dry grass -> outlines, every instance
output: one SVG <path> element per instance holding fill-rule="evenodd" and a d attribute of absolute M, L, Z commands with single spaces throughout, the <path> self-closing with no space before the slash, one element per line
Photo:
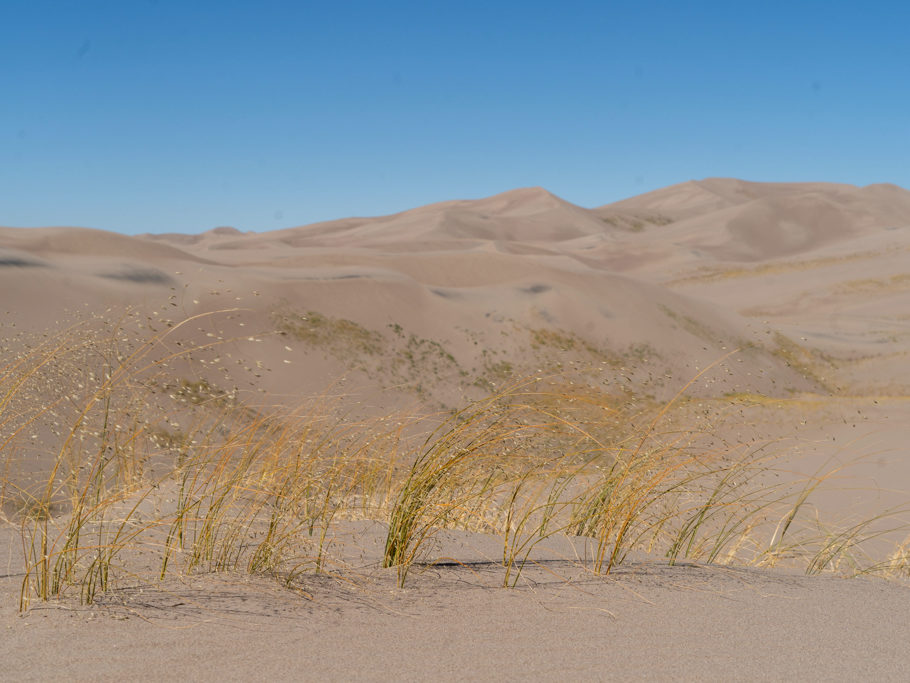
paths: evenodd
<path fill-rule="evenodd" d="M 381 563 L 404 585 L 410 569 L 428 557 L 429 542 L 440 528 L 456 528 L 498 534 L 503 542 L 503 586 L 514 586 L 539 542 L 557 535 L 590 537 L 596 552 L 585 562 L 593 573 L 608 574 L 634 550 L 648 550 L 674 563 L 682 559 L 762 564 L 799 563 L 810 573 L 834 569 L 907 574 L 906 545 L 879 559 L 863 556 L 866 541 L 901 525 L 892 514 L 837 526 L 820 523 L 811 504 L 812 495 L 838 472 L 823 471 L 808 479 L 781 478 L 773 445 L 706 448 L 694 433 L 662 431 L 672 402 L 619 428 L 627 415 L 595 391 L 541 378 L 517 382 L 448 416 L 389 416 L 351 422 L 336 403 L 317 398 L 292 410 L 245 406 L 199 380 L 180 384 L 184 393 L 168 395 L 174 360 L 191 358 L 201 348 L 170 343 L 190 319 L 145 337 L 124 321 L 109 327 L 76 326 L 21 353 L 0 367 L 0 453 L 4 468 L 0 501 L 21 530 L 25 561 L 20 606 L 75 594 L 86 604 L 124 578 L 163 579 L 173 573 L 231 571 L 267 574 L 292 587 L 307 573 L 343 574 L 345 570 L 331 552 L 333 526 L 341 519 L 375 519 L 389 525 Z M 18 473 L 18 455 L 35 451 L 37 442 L 46 450 L 38 485 L 26 484 Z"/>
<path fill-rule="evenodd" d="M 671 285 L 707 284 L 734 278 L 759 277 L 767 275 L 803 271 L 840 265 L 842 264 L 902 252 L 904 248 L 893 247 L 880 251 L 869 251 L 804 260 L 766 263 L 751 267 L 716 268 L 708 267 L 703 267 L 694 273 L 678 277 L 669 281 Z"/>

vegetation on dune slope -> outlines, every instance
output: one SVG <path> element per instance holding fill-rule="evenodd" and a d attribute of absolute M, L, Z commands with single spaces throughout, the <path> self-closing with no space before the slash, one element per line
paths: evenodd
<path fill-rule="evenodd" d="M 311 573 L 345 574 L 332 549 L 333 531 L 342 520 L 366 519 L 384 522 L 388 530 L 381 563 L 404 585 L 411 570 L 429 557 L 430 541 L 440 529 L 457 528 L 497 535 L 502 539 L 502 585 L 514 587 L 539 542 L 561 534 L 589 538 L 594 555 L 578 561 L 594 574 L 609 574 L 635 550 L 646 550 L 670 561 L 740 562 L 770 566 L 780 562 L 800 563 L 809 572 L 849 569 L 907 573 L 906 549 L 875 557 L 864 552 L 869 538 L 882 530 L 879 518 L 830 527 L 815 519 L 810 498 L 832 472 L 804 480 L 778 476 L 774 444 L 712 448 L 695 431 L 664 431 L 669 404 L 641 414 L 588 387 L 550 376 L 496 384 L 499 390 L 450 414 L 418 416 L 399 414 L 351 422 L 332 402 L 313 400 L 291 409 L 253 407 L 202 379 L 175 379 L 173 368 L 202 347 L 175 343 L 184 321 L 144 338 L 128 319 L 109 326 L 77 326 L 3 361 L 0 371 L 0 501 L 8 522 L 18 525 L 25 553 L 20 606 L 75 594 L 86 604 L 121 581 L 163 579 L 175 573 L 233 571 L 272 575 L 289 587 L 301 587 Z M 299 334 L 323 334 L 326 321 L 321 319 Z M 24 473 L 32 456 L 38 464 L 30 481 Z M 379 343 L 354 329 L 359 344 Z"/>

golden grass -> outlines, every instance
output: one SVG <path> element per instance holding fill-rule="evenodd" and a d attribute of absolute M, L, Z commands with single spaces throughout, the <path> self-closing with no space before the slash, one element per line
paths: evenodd
<path fill-rule="evenodd" d="M 873 278 L 851 280 L 839 284 L 833 291 L 838 294 L 863 293 L 874 293 L 876 294 L 901 291 L 910 288 L 910 273 L 899 273 L 886 278 L 877 279 Z"/>
<path fill-rule="evenodd" d="M 396 415 L 351 421 L 336 403 L 315 398 L 294 409 L 257 408 L 230 400 L 201 380 L 181 384 L 184 393 L 167 395 L 174 360 L 191 358 L 202 347 L 173 345 L 174 336 L 192 318 L 144 338 L 122 321 L 99 332 L 79 325 L 29 349 L 0 367 L 0 456 L 5 464 L 0 500 L 19 525 L 24 554 L 20 607 L 77 593 L 86 604 L 127 576 L 159 581 L 174 573 L 228 571 L 267 574 L 292 587 L 307 573 L 344 573 L 331 551 L 332 526 L 345 519 L 379 520 L 389 526 L 381 562 L 404 586 L 410 569 L 427 558 L 432 538 L 442 528 L 456 528 L 499 534 L 503 544 L 503 586 L 515 585 L 535 546 L 557 534 L 590 537 L 596 552 L 585 564 L 592 573 L 608 574 L 634 550 L 649 550 L 672 563 L 684 559 L 773 565 L 783 561 L 798 562 L 810 573 L 849 566 L 855 571 L 907 572 L 905 545 L 881 560 L 861 556 L 866 540 L 900 525 L 887 515 L 829 527 L 816 520 L 810 497 L 838 472 L 820 472 L 807 480 L 781 478 L 772 444 L 707 448 L 693 431 L 662 431 L 672 402 L 633 419 L 621 406 L 584 386 L 538 378 L 517 381 L 451 415 Z M 42 438 L 55 450 L 40 470 L 41 486 L 26 486 L 16 473 L 15 456 L 32 447 L 31 432 L 46 424 L 54 427 Z"/>
<path fill-rule="evenodd" d="M 678 277 L 667 283 L 673 285 L 707 284 L 737 278 L 759 277 L 767 275 L 796 272 L 828 267 L 890 254 L 900 253 L 905 248 L 890 248 L 882 251 L 868 251 L 849 254 L 796 261 L 788 261 L 762 264 L 751 267 L 729 268 L 718 268 L 704 267 L 692 274 Z"/>

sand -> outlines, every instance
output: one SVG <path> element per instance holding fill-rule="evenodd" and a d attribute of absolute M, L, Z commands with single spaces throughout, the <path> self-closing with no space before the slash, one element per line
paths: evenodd
<path fill-rule="evenodd" d="M 290 405 L 313 394 L 337 395 L 351 415 L 374 415 L 397 409 L 447 411 L 527 373 L 579 378 L 618 400 L 665 402 L 707 366 L 739 348 L 686 389 L 689 402 L 672 420 L 708 419 L 716 436 L 731 442 L 779 441 L 792 470 L 809 474 L 823 462 L 853 463 L 841 483 L 816 501 L 820 512 L 863 517 L 910 501 L 910 466 L 906 457 L 910 418 L 910 192 L 891 185 L 859 187 L 821 183 L 751 183 L 728 178 L 686 183 L 589 210 L 538 188 L 521 189 L 484 199 L 444 202 L 385 217 L 346 219 L 259 234 L 220 228 L 195 236 L 163 234 L 130 237 L 81 228 L 0 229 L 0 306 L 5 354 L 92 313 L 112 316 L 132 305 L 151 324 L 207 313 L 179 332 L 188 343 L 225 338 L 211 355 L 173 371 L 182 379 L 205 381 L 250 403 Z M 17 616 L 16 529 L 7 527 L 0 552 L 3 677 L 141 678 L 334 678 L 519 677 L 780 679 L 899 678 L 909 662 L 902 612 L 910 594 L 899 580 L 806 577 L 791 571 L 695 565 L 669 567 L 657 558 L 641 557 L 606 580 L 557 554 L 532 571 L 515 591 L 498 588 L 491 544 L 481 536 L 450 540 L 460 561 L 479 553 L 475 567 L 431 567 L 401 591 L 383 571 L 363 568 L 366 583 L 353 590 L 330 581 L 317 582 L 301 597 L 264 580 L 235 576 L 192 576 L 174 585 L 124 589 L 88 609 L 71 603 L 37 606 Z M 40 452 L 12 463 L 13 475 L 26 482 L 48 464 Z M 372 548 L 383 530 L 372 528 L 357 545 Z"/>
<path fill-rule="evenodd" d="M 313 579 L 303 585 L 310 595 L 288 592 L 268 580 L 230 575 L 198 576 L 162 585 L 147 585 L 114 592 L 92 607 L 64 604 L 39 605 L 23 616 L 15 613 L 15 576 L 2 578 L 0 617 L 4 679 L 141 680 L 307 679 L 420 680 L 436 678 L 523 680 L 530 678 L 708 680 L 904 680 L 908 661 L 906 646 L 910 628 L 901 616 L 910 606 L 909 586 L 879 579 L 810 577 L 793 572 L 689 564 L 671 567 L 648 560 L 631 561 L 608 579 L 585 574 L 561 553 L 536 553 L 540 565 L 527 568 L 522 585 L 511 590 L 497 587 L 501 569 L 489 556 L 495 540 L 451 534 L 440 550 L 463 557 L 466 565 L 420 568 L 409 588 L 395 588 L 393 573 L 364 569 L 358 585 Z M 359 529 L 356 538 L 366 546 L 379 537 L 377 529 Z"/>

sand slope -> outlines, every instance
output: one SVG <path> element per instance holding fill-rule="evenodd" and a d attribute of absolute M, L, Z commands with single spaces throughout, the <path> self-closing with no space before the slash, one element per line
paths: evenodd
<path fill-rule="evenodd" d="M 803 393 L 899 397 L 909 393 L 910 280 L 906 265 L 910 241 L 910 192 L 892 185 L 857 187 L 820 183 L 754 183 L 731 179 L 692 181 L 588 211 L 538 188 L 519 189 L 484 199 L 443 202 L 379 218 L 354 218 L 263 233 L 218 228 L 196 236 L 165 234 L 131 238 L 82 228 L 0 229 L 0 304 L 15 335 L 40 334 L 83 314 L 134 306 L 146 311 L 150 322 L 226 310 L 180 331 L 195 342 L 223 338 L 229 349 L 181 370 L 187 380 L 204 379 L 225 392 L 288 403 L 328 389 L 349 396 L 367 413 L 420 404 L 429 410 L 451 409 L 517 377 L 587 370 L 588 380 L 608 395 L 666 401 L 703 369 L 736 348 L 739 352 L 699 379 L 687 392 L 706 399 L 755 394 L 785 399 Z"/>
<path fill-rule="evenodd" d="M 197 235 L 163 234 L 129 237 L 82 228 L 0 229 L 0 347 L 8 359 L 65 326 L 93 315 L 116 319 L 130 306 L 139 313 L 129 323 L 143 334 L 160 334 L 176 321 L 198 315 L 167 341 L 213 345 L 173 365 L 174 383 L 196 383 L 256 405 L 291 405 L 317 393 L 338 397 L 351 417 L 406 407 L 418 412 L 450 411 L 525 375 L 582 384 L 607 404 L 658 407 L 709 366 L 667 417 L 669 430 L 711 424 L 712 436 L 729 443 L 779 441 L 794 471 L 812 474 L 821 463 L 860 461 L 819 504 L 824 511 L 866 516 L 910 500 L 910 463 L 906 456 L 910 408 L 910 191 L 890 185 L 859 187 L 821 183 L 757 183 L 707 178 L 591 209 L 576 206 L 540 188 L 519 189 L 483 199 L 444 202 L 376 218 L 350 218 L 258 234 L 222 227 Z M 350 560 L 365 580 L 355 589 L 315 577 L 307 600 L 252 579 L 195 577 L 167 586 L 137 586 L 106 598 L 100 608 L 40 607 L 16 617 L 14 599 L 18 587 L 16 531 L 5 527 L 0 548 L 0 615 L 5 633 L 0 650 L 6 676 L 98 678 L 98 643 L 104 643 L 109 677 L 171 678 L 175 668 L 195 679 L 234 677 L 420 678 L 449 674 L 477 678 L 574 677 L 763 679 L 902 678 L 908 663 L 901 615 L 910 593 L 897 583 L 715 567 L 669 567 L 644 557 L 610 579 L 593 577 L 561 554 L 540 562 L 517 591 L 497 590 L 495 541 L 456 534 L 437 554 L 477 564 L 428 568 L 403 592 L 368 553 Z M 43 434 L 6 475 L 26 479 L 49 462 Z M 351 547 L 375 549 L 383 531 L 368 527 Z M 45 659 L 35 660 L 33 642 L 53 640 L 58 644 Z"/>
<path fill-rule="evenodd" d="M 910 591 L 905 585 L 870 579 L 811 578 L 787 572 L 688 565 L 670 567 L 647 561 L 631 562 L 608 579 L 587 575 L 557 554 L 539 554 L 540 566 L 527 568 L 522 586 L 509 590 L 497 588 L 496 540 L 451 534 L 441 551 L 473 562 L 469 565 L 425 568 L 405 590 L 395 589 L 392 572 L 364 574 L 357 585 L 315 578 L 305 587 L 312 596 L 285 591 L 264 580 L 223 576 L 200 576 L 160 586 L 133 587 L 107 596 L 100 605 L 89 608 L 67 605 L 40 606 L 21 617 L 14 613 L 16 574 L 0 578 L 0 648 L 4 677 L 40 679 L 63 676 L 75 680 L 172 680 L 176 672 L 194 680 L 295 680 L 306 679 L 413 680 L 450 676 L 465 679 L 525 680 L 550 678 L 660 680 L 903 680 L 910 658 L 906 648 L 910 627 L 899 615 L 910 609 Z M 365 527 L 346 540 L 357 547 L 375 547 L 377 529 Z M 54 642 L 37 658 L 34 644 Z"/>
<path fill-rule="evenodd" d="M 16 336 L 52 330 L 79 315 L 132 305 L 148 312 L 150 322 L 228 310 L 180 331 L 193 340 L 224 339 L 230 349 L 181 370 L 187 380 L 204 379 L 221 390 L 288 403 L 333 387 L 368 412 L 415 405 L 448 410 L 520 376 L 598 370 L 587 378 L 608 395 L 666 400 L 704 368 L 736 348 L 739 352 L 699 379 L 687 392 L 705 399 L 754 394 L 784 399 L 802 393 L 898 397 L 906 395 L 910 379 L 910 278 L 906 266 L 910 240 L 910 192 L 891 185 L 857 187 L 820 183 L 754 183 L 731 179 L 692 181 L 591 210 L 575 206 L 540 188 L 521 189 L 478 200 L 449 201 L 378 218 L 353 218 L 263 233 L 218 228 L 196 236 L 163 234 L 133 238 L 81 228 L 0 229 L 0 307 Z"/>

